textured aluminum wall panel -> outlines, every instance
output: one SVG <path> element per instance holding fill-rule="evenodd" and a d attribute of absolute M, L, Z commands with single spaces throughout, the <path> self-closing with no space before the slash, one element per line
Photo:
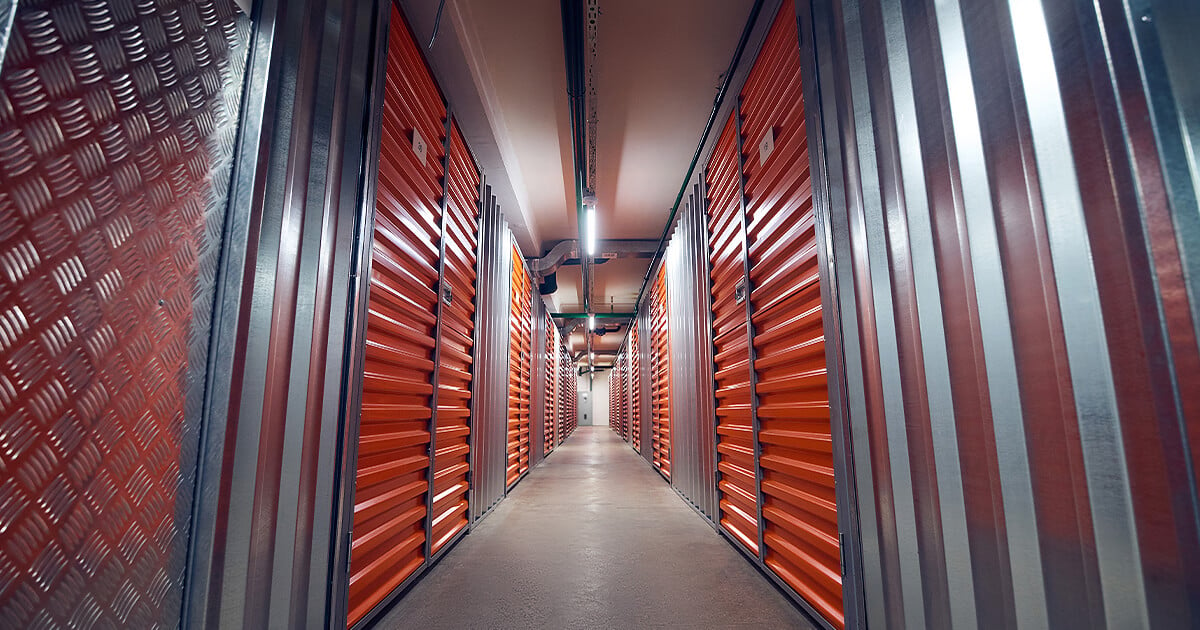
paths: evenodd
<path fill-rule="evenodd" d="M 714 416 L 710 319 L 709 315 L 707 233 L 700 179 L 697 177 L 678 215 L 678 221 L 665 254 L 666 285 L 671 316 L 669 320 L 671 428 L 672 442 L 671 473 L 673 486 L 706 517 L 715 521 L 717 517 Z"/>
<path fill-rule="evenodd" d="M 792 0 L 784 1 L 742 90 L 740 105 L 750 299 L 758 438 L 762 520 L 763 563 L 835 627 L 843 627 L 841 559 L 834 477 L 833 453 L 815 217 L 813 209 L 797 25 Z"/>
<path fill-rule="evenodd" d="M 1196 64 L 1173 55 L 1169 42 L 1178 24 L 1197 24 L 1196 3 L 868 0 L 816 4 L 815 30 L 820 89 L 821 127 L 808 132 L 825 143 L 813 165 L 820 219 L 826 219 L 839 309 L 845 404 L 833 410 L 851 422 L 867 619 L 871 625 L 893 627 L 1195 627 L 1200 621 L 1200 510 L 1196 493 L 1197 395 L 1197 275 L 1191 272 L 1197 239 L 1196 168 L 1179 152 L 1197 108 L 1177 98 L 1195 92 L 1195 73 L 1172 74 Z M 801 2 L 801 24 L 809 25 L 813 13 Z"/>
<path fill-rule="evenodd" d="M 357 475 L 350 564 L 348 624 L 353 625 L 381 603 L 425 562 L 431 462 L 436 347 L 443 185 L 447 112 L 435 82 L 401 14 L 393 6 L 389 34 L 380 153 L 365 341 L 366 345 L 357 455 Z"/>
<path fill-rule="evenodd" d="M 441 318 L 437 383 L 438 388 L 431 525 L 431 554 L 435 554 L 468 526 L 468 493 L 470 469 L 470 422 L 475 361 L 476 271 L 478 242 L 480 173 L 456 125 L 452 120 L 449 146 L 443 239 Z"/>
<path fill-rule="evenodd" d="M 532 281 L 521 253 L 514 242 L 511 246 L 511 257 L 510 290 L 511 294 L 510 339 L 507 352 L 509 356 L 509 383 L 506 483 L 509 488 L 529 470 L 530 446 L 529 442 L 531 405 L 533 329 L 532 308 Z"/>
<path fill-rule="evenodd" d="M 232 2 L 111 2 L 92 7 L 29 0 L 0 10 L 0 332 L 0 627 L 175 627 L 181 618 L 210 343 L 210 332 L 252 28 Z"/>
<path fill-rule="evenodd" d="M 712 337 L 714 363 L 716 438 L 719 502 L 719 524 L 754 556 L 759 556 L 759 517 L 756 444 L 751 404 L 749 339 L 744 301 L 748 298 L 748 280 L 745 275 L 745 247 L 737 127 L 735 114 L 730 116 L 709 159 L 705 174 L 708 228 Z"/>

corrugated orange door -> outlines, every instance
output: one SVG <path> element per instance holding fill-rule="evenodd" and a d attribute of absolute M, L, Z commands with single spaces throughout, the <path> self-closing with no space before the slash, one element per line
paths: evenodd
<path fill-rule="evenodd" d="M 529 417 L 531 406 L 532 286 L 526 270 L 526 266 L 519 249 L 512 245 L 510 333 L 510 368 L 508 434 L 508 460 L 506 482 L 510 487 L 529 469 Z"/>
<path fill-rule="evenodd" d="M 389 39 L 367 322 L 364 375 L 350 565 L 348 621 L 352 626 L 424 563 L 425 551 L 430 431 L 432 405 L 437 293 L 445 120 L 446 112 L 441 97 L 401 14 L 393 6 Z M 413 145 L 424 144 L 423 158 Z"/>
<path fill-rule="evenodd" d="M 559 356 L 559 332 L 552 319 L 547 314 L 546 321 L 546 344 L 545 348 L 546 364 L 544 383 L 544 454 L 548 454 L 555 448 L 556 424 L 558 389 L 556 385 L 558 380 L 557 375 Z"/>
<path fill-rule="evenodd" d="M 557 420 L 557 444 L 561 444 L 566 439 L 568 424 L 568 417 L 573 414 L 573 402 L 572 394 L 567 387 L 568 375 L 573 371 L 574 367 L 571 355 L 565 347 L 560 362 L 557 386 L 559 390 L 559 416 Z"/>
<path fill-rule="evenodd" d="M 751 401 L 748 333 L 746 324 L 744 243 L 736 123 L 732 114 L 717 143 L 706 170 L 714 356 L 718 460 L 719 520 L 721 526 L 753 554 L 758 556 L 758 513 Z"/>
<path fill-rule="evenodd" d="M 441 335 L 440 339 L 435 447 L 431 537 L 431 554 L 436 552 L 467 526 L 471 389 L 474 360 L 473 334 L 474 330 L 480 173 L 456 125 L 452 123 L 450 142 L 444 241 Z"/>
<path fill-rule="evenodd" d="M 671 473 L 670 394 L 670 361 L 667 300 L 665 266 L 660 268 L 653 286 L 651 296 L 652 360 L 652 396 L 653 418 L 652 430 L 653 464 L 665 478 L 670 479 Z"/>
<path fill-rule="evenodd" d="M 640 392 L 641 372 L 640 368 L 641 362 L 638 326 L 635 319 L 629 339 L 627 353 L 629 360 L 629 398 L 630 430 L 631 442 L 635 450 L 640 453 L 641 447 L 641 435 Z"/>
<path fill-rule="evenodd" d="M 842 591 L 830 421 L 821 302 L 797 31 L 791 0 L 784 3 L 742 92 L 742 124 L 752 305 L 762 478 L 765 563 L 835 626 L 843 626 Z"/>

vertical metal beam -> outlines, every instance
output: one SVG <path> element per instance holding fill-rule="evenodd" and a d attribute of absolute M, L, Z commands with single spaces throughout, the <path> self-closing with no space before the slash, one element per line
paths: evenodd
<path fill-rule="evenodd" d="M 432 557 L 432 537 L 436 449 L 436 440 L 438 416 L 440 373 L 445 285 L 446 246 L 447 230 L 449 170 L 450 161 L 451 109 L 447 103 L 444 127 L 442 193 L 440 204 L 440 229 L 437 291 L 435 311 L 435 328 L 430 426 L 428 484 L 426 503 L 424 554 L 426 562 Z"/>
<path fill-rule="evenodd" d="M 765 558 L 764 543 L 763 505 L 761 455 L 761 448 L 759 438 L 760 425 L 758 413 L 758 397 L 756 393 L 756 372 L 754 367 L 755 359 L 752 298 L 753 289 L 750 278 L 748 223 L 745 187 L 745 163 L 743 149 L 741 99 L 739 94 L 735 111 L 736 140 L 738 163 L 739 208 L 742 230 L 743 279 L 746 285 L 745 305 L 751 415 L 755 476 L 758 540 L 758 556 L 760 560 Z"/>
<path fill-rule="evenodd" d="M 485 258 L 485 227 L 487 223 L 485 194 L 486 190 L 486 178 L 481 170 L 479 178 L 477 208 L 476 265 L 476 291 L 474 315 L 474 327 L 472 335 L 472 376 L 470 388 L 470 406 L 468 444 L 468 510 L 467 514 L 468 532 L 474 528 L 476 514 L 478 509 L 477 456 L 480 404 L 476 396 L 481 392 L 480 379 L 485 377 L 479 367 L 478 359 L 481 345 L 486 344 L 486 315 L 481 316 L 485 311 L 486 303 L 481 297 L 487 294 L 484 284 L 487 265 Z M 485 385 L 481 390 L 486 394 L 488 390 Z"/>
<path fill-rule="evenodd" d="M 381 142 L 387 52 L 391 13 L 388 6 L 375 7 L 372 51 L 367 72 L 369 93 L 364 113 L 368 122 L 362 165 L 363 173 L 359 195 L 358 223 L 355 228 L 349 287 L 350 322 L 346 340 L 346 370 L 342 383 L 344 404 L 341 414 L 337 477 L 334 488 L 340 494 L 335 503 L 334 550 L 330 573 L 331 594 L 326 623 L 330 627 L 343 627 L 347 620 L 349 570 L 350 566 L 354 500 L 356 485 L 359 428 L 365 357 L 365 343 L 371 271 L 378 176 L 378 160 Z"/>

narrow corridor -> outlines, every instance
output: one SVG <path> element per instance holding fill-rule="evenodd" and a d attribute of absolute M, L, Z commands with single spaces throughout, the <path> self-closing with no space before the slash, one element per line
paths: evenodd
<path fill-rule="evenodd" d="M 697 517 L 648 464 L 606 427 L 580 426 L 575 435 L 538 466 L 466 538 L 380 618 L 379 628 L 810 628 L 801 613 L 702 519 Z"/>

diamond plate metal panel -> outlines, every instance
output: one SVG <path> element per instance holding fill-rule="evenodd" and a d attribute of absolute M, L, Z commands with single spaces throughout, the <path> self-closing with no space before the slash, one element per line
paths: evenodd
<path fill-rule="evenodd" d="M 18 4 L 0 81 L 0 627 L 171 627 L 179 622 L 215 271 L 223 225 L 250 30 L 249 20 L 229 1 L 55 2 L 29 0 Z"/>

